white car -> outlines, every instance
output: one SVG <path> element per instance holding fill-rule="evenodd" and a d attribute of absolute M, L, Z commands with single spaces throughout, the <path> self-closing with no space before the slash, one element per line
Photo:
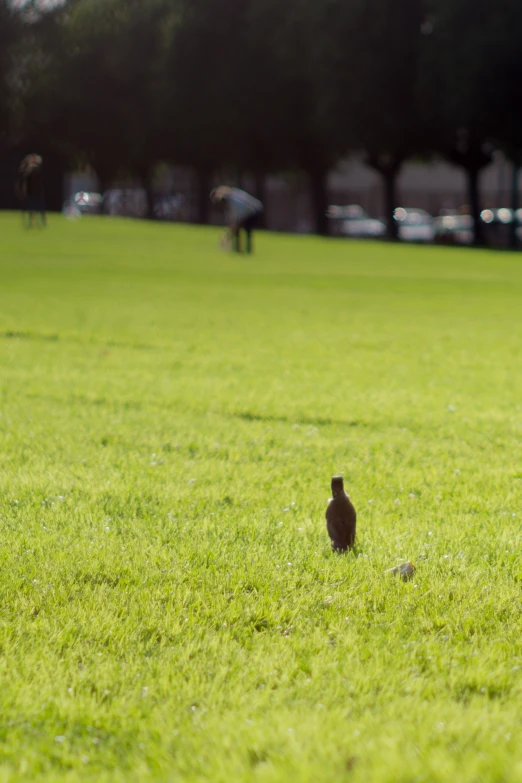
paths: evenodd
<path fill-rule="evenodd" d="M 62 209 L 63 213 L 71 217 L 77 217 L 86 214 L 101 214 L 103 202 L 103 197 L 100 193 L 80 191 L 72 195 L 64 204 Z"/>
<path fill-rule="evenodd" d="M 361 206 L 353 204 L 345 206 L 337 206 L 333 205 L 328 208 L 327 215 L 330 219 L 336 221 L 336 233 L 340 235 L 355 238 L 376 238 L 383 237 L 386 233 L 386 226 L 383 221 L 371 218 Z"/>
<path fill-rule="evenodd" d="M 429 213 L 422 209 L 414 208 L 408 208 L 398 207 L 394 213 L 394 218 L 398 225 L 398 233 L 399 239 L 408 242 L 430 243 L 434 241 L 436 234 L 436 228 L 434 219 Z"/>

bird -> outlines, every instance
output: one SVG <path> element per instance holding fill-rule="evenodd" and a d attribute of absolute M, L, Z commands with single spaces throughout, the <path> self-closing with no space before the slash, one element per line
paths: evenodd
<path fill-rule="evenodd" d="M 356 511 L 344 489 L 343 476 L 334 476 L 331 481 L 332 497 L 329 501 L 326 513 L 326 522 L 327 530 L 331 540 L 331 544 L 333 552 L 344 552 L 353 547 L 356 533 Z"/>

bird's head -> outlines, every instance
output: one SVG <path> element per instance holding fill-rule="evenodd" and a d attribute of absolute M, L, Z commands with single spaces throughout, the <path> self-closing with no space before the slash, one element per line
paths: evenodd
<path fill-rule="evenodd" d="M 344 490 L 343 476 L 334 476 L 331 481 L 332 497 L 334 498 L 339 496 L 343 494 Z"/>

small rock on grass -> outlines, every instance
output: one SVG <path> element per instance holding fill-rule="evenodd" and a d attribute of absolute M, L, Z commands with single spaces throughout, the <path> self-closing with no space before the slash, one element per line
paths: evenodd
<path fill-rule="evenodd" d="M 400 575 L 403 580 L 406 581 L 412 578 L 415 573 L 416 569 L 415 565 L 410 562 L 406 562 L 387 570 L 385 573 L 394 575 L 395 576 Z"/>

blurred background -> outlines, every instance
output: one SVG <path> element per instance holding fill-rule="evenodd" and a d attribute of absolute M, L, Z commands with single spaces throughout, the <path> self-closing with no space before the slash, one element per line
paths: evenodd
<path fill-rule="evenodd" d="M 46 208 L 77 216 L 92 213 L 205 223 L 220 222 L 207 196 L 218 182 L 241 186 L 265 202 L 265 226 L 274 230 L 403 240 L 519 247 L 522 243 L 519 171 L 522 161 L 522 5 L 520 0 L 175 0 L 68 0 L 64 2 L 0 0 L 0 209 L 17 209 L 15 182 L 21 159 L 32 151 L 43 156 Z"/>

